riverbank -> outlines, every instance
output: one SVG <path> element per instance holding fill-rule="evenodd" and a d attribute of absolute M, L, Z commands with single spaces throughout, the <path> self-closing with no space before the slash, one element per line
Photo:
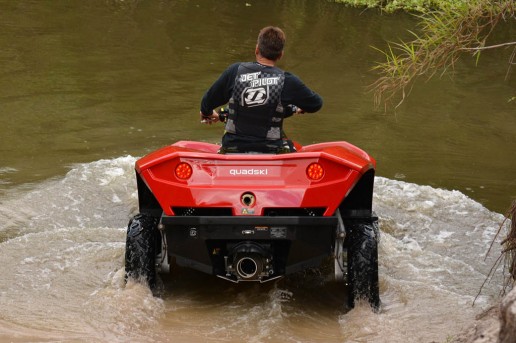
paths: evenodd
<path fill-rule="evenodd" d="M 478 316 L 476 321 L 467 330 L 456 336 L 452 342 L 457 343 L 468 343 L 473 342 L 478 343 L 482 342 L 489 343 L 493 342 L 508 343 L 516 342 L 516 288 L 514 288 L 502 299 L 500 303 Z M 503 243 L 504 254 L 504 258 L 507 259 L 508 269 L 514 279 L 514 271 L 516 267 L 516 260 L 512 253 L 516 248 L 516 200 L 512 205 L 505 220 L 512 220 L 509 231 Z"/>
<path fill-rule="evenodd" d="M 511 343 L 516 342 L 516 289 L 514 289 L 503 298 L 499 305 L 494 306 L 478 316 L 474 323 L 464 331 L 453 338 L 449 343 Z"/>
<path fill-rule="evenodd" d="M 495 306 L 478 316 L 469 328 L 455 336 L 451 337 L 446 342 L 463 343 L 473 343 L 516 342 L 516 287 Z M 426 12 L 430 10 L 447 10 L 470 5 L 470 3 L 460 0 L 448 0 L 444 1 L 438 0 L 390 0 L 384 1 L 378 0 L 336 0 L 336 2 L 351 6 L 371 8 L 377 8 L 387 12 L 394 12 L 400 10 L 415 12 Z M 513 221 L 516 212 L 513 206 Z M 512 243 L 512 250 L 516 247 L 516 243 Z M 515 264 L 513 260 L 513 268 L 515 268 Z"/>
<path fill-rule="evenodd" d="M 400 10 L 420 12 L 426 12 L 430 10 L 444 9 L 448 9 L 467 4 L 469 2 L 462 0 L 386 0 L 335 0 L 335 2 L 355 7 L 376 8 L 386 12 L 392 12 Z"/>

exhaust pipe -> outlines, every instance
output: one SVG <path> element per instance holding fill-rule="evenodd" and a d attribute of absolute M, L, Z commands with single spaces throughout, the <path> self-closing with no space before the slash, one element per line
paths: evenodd
<path fill-rule="evenodd" d="M 254 253 L 250 253 L 242 256 L 238 256 L 235 260 L 236 267 L 235 269 L 238 276 L 244 280 L 256 280 L 260 278 L 263 274 L 265 262 L 262 256 L 258 254 Z"/>
<path fill-rule="evenodd" d="M 233 282 L 246 281 L 258 281 L 263 282 L 269 280 L 274 273 L 272 261 L 273 257 L 270 251 L 270 245 L 266 244 L 260 244 L 250 241 L 244 241 L 228 247 L 229 252 L 228 256 L 224 256 L 225 262 L 225 268 L 226 274 L 224 278 Z"/>

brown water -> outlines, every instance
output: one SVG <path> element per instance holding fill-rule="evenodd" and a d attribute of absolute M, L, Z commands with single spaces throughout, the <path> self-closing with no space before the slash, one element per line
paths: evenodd
<path fill-rule="evenodd" d="M 444 341 L 492 302 L 498 290 L 495 282 L 474 308 L 470 304 L 492 263 L 481 259 L 501 220 L 500 214 L 516 196 L 516 108 L 508 99 L 516 93 L 514 74 L 504 81 L 510 50 L 483 54 L 478 67 L 469 59 L 457 64 L 453 77 L 418 82 L 404 105 L 393 114 L 373 110 L 371 94 L 363 92 L 376 76 L 369 70 L 380 57 L 370 46 L 385 46 L 385 41 L 408 36 L 405 29 L 414 29 L 415 19 L 401 14 L 389 16 L 322 1 L 167 1 L 163 0 L 21 1 L 0 0 L 0 257 L 0 341 L 155 341 L 188 342 L 206 341 L 251 342 L 369 342 Z M 286 132 L 303 144 L 345 139 L 369 151 L 379 161 L 374 206 L 381 218 L 380 275 L 384 306 L 381 314 L 371 314 L 365 305 L 347 312 L 337 291 L 319 274 L 302 275 L 265 286 L 234 286 L 191 271 L 178 271 L 163 280 L 165 288 L 162 298 L 155 298 L 141 285 L 123 285 L 124 225 L 137 206 L 133 167 L 135 157 L 180 139 L 217 142 L 223 128 L 198 124 L 198 107 L 203 92 L 229 63 L 251 59 L 257 31 L 267 24 L 281 25 L 288 35 L 288 47 L 280 66 L 298 75 L 326 100 L 321 113 L 287 121 Z M 515 28 L 506 26 L 497 32 L 500 40 L 515 36 Z"/>

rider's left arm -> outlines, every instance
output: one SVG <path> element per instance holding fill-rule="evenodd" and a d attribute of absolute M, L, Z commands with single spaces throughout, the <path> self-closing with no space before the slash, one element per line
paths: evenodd
<path fill-rule="evenodd" d="M 299 110 L 294 113 L 298 114 L 305 112 L 312 113 L 319 111 L 324 103 L 321 96 L 309 88 L 296 76 L 287 72 L 285 74 L 285 82 L 283 91 L 281 97 L 283 104 L 291 104 L 296 106 Z"/>

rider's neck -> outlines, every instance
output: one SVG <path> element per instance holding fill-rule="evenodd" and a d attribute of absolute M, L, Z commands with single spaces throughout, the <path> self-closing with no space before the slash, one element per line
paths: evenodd
<path fill-rule="evenodd" d="M 272 66 L 275 66 L 275 61 L 271 60 L 268 59 L 258 55 L 256 57 L 256 62 L 262 65 L 274 67 Z"/>
<path fill-rule="evenodd" d="M 255 49 L 256 62 L 263 65 L 267 66 L 271 66 L 271 67 L 275 66 L 276 62 L 276 60 L 271 60 L 267 58 L 262 56 L 259 50 L 257 45 Z"/>

